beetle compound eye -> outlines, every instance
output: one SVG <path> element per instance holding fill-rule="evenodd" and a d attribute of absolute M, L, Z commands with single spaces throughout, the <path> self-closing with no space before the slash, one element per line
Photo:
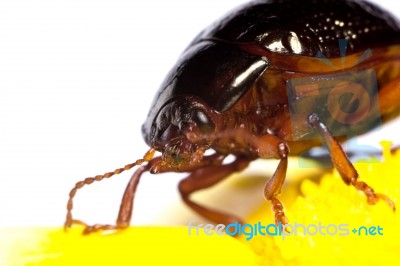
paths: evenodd
<path fill-rule="evenodd" d="M 214 130 L 215 126 L 214 124 L 209 117 L 205 112 L 199 109 L 196 109 L 192 111 L 192 116 L 191 118 L 194 123 L 196 123 L 197 126 L 201 133 L 208 133 Z"/>

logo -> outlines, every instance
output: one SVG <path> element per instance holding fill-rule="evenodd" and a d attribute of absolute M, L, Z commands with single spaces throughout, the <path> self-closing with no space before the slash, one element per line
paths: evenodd
<path fill-rule="evenodd" d="M 354 227 L 350 231 L 350 225 L 345 223 L 341 224 L 329 224 L 325 225 L 319 222 L 317 224 L 313 223 L 305 225 L 300 223 L 288 224 L 282 225 L 280 222 L 278 225 L 274 224 L 269 224 L 265 225 L 260 222 L 253 224 L 240 224 L 237 222 L 226 225 L 222 224 L 200 224 L 194 225 L 195 219 L 191 219 L 188 224 L 188 235 L 191 236 L 200 234 L 200 230 L 202 230 L 206 236 L 210 236 L 217 235 L 221 236 L 226 234 L 232 236 L 245 236 L 247 241 L 251 240 L 255 236 L 263 236 L 280 237 L 284 241 L 286 237 L 293 236 L 314 236 L 319 235 L 328 237 L 337 236 L 383 236 L 383 228 L 380 226 L 360 226 Z"/>
<path fill-rule="evenodd" d="M 301 77 L 287 80 L 287 87 L 288 99 L 293 140 L 299 141 L 315 139 L 319 138 L 318 133 L 307 123 L 309 115 L 314 113 L 318 115 L 320 119 L 334 136 L 343 139 L 350 139 L 360 135 L 380 126 L 381 124 L 381 117 L 379 105 L 377 80 L 375 71 L 372 69 L 363 69 L 352 71 L 345 70 L 347 40 L 339 40 L 340 58 L 341 66 L 334 65 L 332 61 L 327 58 L 320 52 L 315 57 L 324 64 L 332 68 L 332 74 Z M 364 61 L 372 55 L 371 50 L 367 50 L 352 64 L 347 64 L 346 69 L 352 68 Z M 356 148 L 356 141 L 349 142 L 352 149 Z M 364 149 L 376 151 L 377 149 L 373 147 L 363 147 Z"/>

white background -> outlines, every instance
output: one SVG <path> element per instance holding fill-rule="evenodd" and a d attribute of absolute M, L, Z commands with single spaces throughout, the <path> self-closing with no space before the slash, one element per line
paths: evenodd
<path fill-rule="evenodd" d="M 140 158 L 148 148 L 142 139 L 141 128 L 154 95 L 167 72 L 183 49 L 199 31 L 234 7 L 245 1 L 236 0 L 224 1 L 175 1 L 70 0 L 66 1 L 50 0 L 0 0 L 0 226 L 25 225 L 59 225 L 63 223 L 68 192 L 78 180 L 113 170 Z M 143 178 L 138 190 L 134 215 L 135 224 L 166 224 L 170 222 L 157 219 L 160 212 L 168 213 L 169 203 L 179 201 L 176 184 L 182 175 L 163 175 L 155 176 L 147 174 Z M 113 222 L 118 209 L 120 198 L 131 172 L 91 186 L 78 192 L 75 216 L 90 222 Z M 396 1 L 386 0 L 379 3 L 400 16 L 400 8 Z M 397 139 L 399 134 L 391 135 L 387 132 L 379 134 L 379 138 Z M 378 143 L 377 139 L 366 139 L 368 143 Z M 188 217 L 193 214 L 186 209 Z"/>

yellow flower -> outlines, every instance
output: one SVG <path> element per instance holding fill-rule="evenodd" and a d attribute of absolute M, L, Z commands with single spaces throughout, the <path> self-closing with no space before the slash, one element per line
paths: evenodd
<path fill-rule="evenodd" d="M 399 259 L 398 246 L 400 219 L 398 212 L 393 212 L 384 201 L 372 206 L 367 204 L 365 196 L 352 187 L 344 185 L 336 171 L 323 175 L 318 181 L 303 180 L 298 187 L 293 181 L 282 196 L 282 201 L 286 202 L 286 214 L 290 219 L 289 223 L 294 227 L 287 233 L 276 236 L 255 236 L 249 242 L 243 236 L 238 239 L 227 236 L 206 236 L 203 232 L 198 236 L 189 236 L 187 227 L 134 227 L 115 233 L 98 233 L 87 236 L 81 236 L 82 227 L 75 227 L 67 233 L 58 228 L 14 228 L 0 229 L 0 265 L 207 265 L 241 265 L 379 265 L 396 263 Z M 400 153 L 390 154 L 390 143 L 384 142 L 384 163 L 378 163 L 376 159 L 354 164 L 360 174 L 360 180 L 367 182 L 377 191 L 390 197 L 396 205 L 399 198 L 400 180 L 399 175 Z M 247 221 L 250 224 L 258 223 L 271 224 L 273 214 L 264 207 L 249 217 Z"/>
<path fill-rule="evenodd" d="M 132 227 L 114 234 L 107 234 L 97 233 L 82 237 L 82 228 L 78 226 L 66 233 L 61 229 L 42 228 L 10 229 L 0 231 L 1 242 L 0 247 L 0 265 L 83 265 L 203 265 L 232 265 L 236 266 L 253 265 L 256 257 L 250 248 L 232 237 L 206 236 L 202 233 L 198 236 L 188 236 L 188 229 L 184 227 Z"/>
<path fill-rule="evenodd" d="M 258 264 L 263 265 L 388 265 L 397 264 L 399 260 L 400 216 L 398 212 L 393 212 L 386 202 L 382 201 L 373 206 L 368 204 L 365 196 L 353 187 L 344 185 L 338 173 L 336 171 L 324 175 L 317 183 L 306 179 L 302 182 L 300 187 L 302 195 L 298 196 L 293 204 L 287 206 L 286 212 L 291 224 L 316 225 L 322 225 L 321 231 L 326 235 L 318 233 L 314 235 L 315 227 L 311 226 L 305 234 L 303 228 L 299 226 L 297 235 L 292 234 L 284 238 L 280 237 L 266 237 L 254 239 L 251 244 L 259 257 Z M 379 163 L 376 159 L 372 159 L 368 162 L 359 162 L 355 164 L 360 176 L 360 180 L 365 181 L 377 191 L 390 197 L 398 206 L 400 183 L 399 173 L 400 151 L 391 156 L 389 142 L 382 142 L 384 153 L 383 163 Z M 266 217 L 259 212 L 250 219 L 254 221 L 265 221 Z M 348 235 L 339 235 L 346 233 L 343 228 L 347 228 Z M 342 228 L 338 228 L 341 224 Z"/>

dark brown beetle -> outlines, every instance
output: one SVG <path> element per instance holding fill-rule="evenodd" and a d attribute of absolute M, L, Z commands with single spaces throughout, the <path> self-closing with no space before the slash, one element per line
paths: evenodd
<path fill-rule="evenodd" d="M 84 186 L 122 172 L 145 162 L 133 175 L 124 193 L 116 225 L 86 225 L 85 233 L 106 229 L 118 229 L 127 227 L 130 223 L 135 193 L 141 175 L 146 172 L 156 173 L 169 172 L 190 172 L 189 176 L 180 182 L 179 190 L 185 203 L 198 213 L 215 222 L 227 224 L 241 220 L 237 217 L 205 207 L 191 200 L 190 196 L 193 192 L 212 186 L 234 172 L 242 170 L 257 158 L 275 158 L 280 160 L 278 167 L 266 185 L 264 191 L 265 198 L 271 201 L 276 223 L 288 223 L 283 206 L 277 198 L 285 178 L 289 155 L 297 155 L 324 142 L 328 148 L 334 166 L 340 174 L 344 182 L 365 193 L 369 204 L 374 204 L 382 198 L 395 210 L 393 202 L 384 195 L 376 193 L 366 183 L 358 181 L 358 174 L 319 112 L 311 110 L 298 117 L 293 116 L 290 109 L 290 97 L 287 87 L 289 81 L 298 78 L 326 77 L 333 74 L 339 75 L 353 72 L 371 70 L 375 73 L 378 89 L 376 95 L 369 95 L 379 103 L 380 119 L 385 122 L 399 115 L 400 106 L 400 23 L 393 17 L 373 4 L 362 1 L 325 0 L 289 1 L 264 0 L 252 2 L 233 11 L 199 34 L 185 51 L 167 76 L 156 96 L 142 130 L 145 141 L 151 148 L 142 159 L 114 171 L 78 182 L 69 194 L 65 227 L 69 228 L 75 223 L 85 224 L 72 218 L 72 202 L 77 190 Z M 299 129 L 293 126 L 293 120 L 302 127 L 319 133 L 319 138 L 294 138 L 294 132 Z M 350 92 L 355 92 L 357 88 L 351 81 L 337 86 Z M 341 69 L 334 69 L 316 55 L 322 55 L 334 65 L 341 65 Z M 339 39 L 347 41 L 346 57 L 338 43 Z M 223 159 L 232 154 L 236 159 L 231 163 L 225 164 Z M 350 126 L 354 128 L 363 127 L 362 122 Z M 209 149 L 216 151 L 211 155 L 203 155 Z M 362 58 L 367 49 L 370 53 L 369 58 Z M 153 157 L 156 151 L 162 152 L 160 157 Z M 308 96 L 300 94 L 295 100 Z"/>

